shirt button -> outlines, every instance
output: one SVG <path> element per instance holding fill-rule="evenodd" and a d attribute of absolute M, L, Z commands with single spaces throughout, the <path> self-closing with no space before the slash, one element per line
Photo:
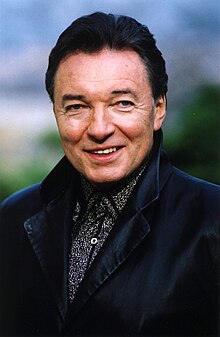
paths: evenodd
<path fill-rule="evenodd" d="M 90 242 L 91 242 L 92 246 L 93 245 L 97 244 L 98 241 L 97 238 L 92 238 Z"/>

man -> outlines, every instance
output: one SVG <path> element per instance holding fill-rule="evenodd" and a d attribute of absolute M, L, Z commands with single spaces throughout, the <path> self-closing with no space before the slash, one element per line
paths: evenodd
<path fill-rule="evenodd" d="M 51 99 L 64 150 L 65 156 L 43 182 L 15 194 L 2 203 L 1 210 L 1 330 L 3 335 L 80 336 L 203 336 L 213 336 L 218 334 L 218 232 L 219 187 L 192 177 L 172 167 L 162 149 L 162 126 L 166 112 L 167 77 L 164 60 L 148 28 L 128 17 L 95 13 L 78 19 L 62 33 L 50 55 L 49 64 L 46 76 L 46 87 Z"/>

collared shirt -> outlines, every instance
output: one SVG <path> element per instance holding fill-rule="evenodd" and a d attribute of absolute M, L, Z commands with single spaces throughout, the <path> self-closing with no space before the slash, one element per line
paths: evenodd
<path fill-rule="evenodd" d="M 75 294 L 80 283 L 84 277 L 86 270 L 90 267 L 96 256 L 116 222 L 120 213 L 126 204 L 134 188 L 147 165 L 146 163 L 145 163 L 115 189 L 111 193 L 105 194 L 97 191 L 85 178 L 81 177 L 82 196 L 78 198 L 73 216 L 72 243 L 69 258 L 69 295 L 70 301 L 73 301 Z"/>

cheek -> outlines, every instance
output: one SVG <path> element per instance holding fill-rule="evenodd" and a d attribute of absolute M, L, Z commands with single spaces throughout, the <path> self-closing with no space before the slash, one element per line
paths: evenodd
<path fill-rule="evenodd" d="M 130 140 L 137 141 L 138 143 L 143 141 L 144 140 L 148 141 L 147 140 L 147 139 L 152 137 L 153 131 L 153 123 L 151 119 L 152 118 L 146 118 L 144 115 L 144 117 L 136 119 L 132 121 L 129 121 L 129 118 L 124 124 L 125 128 L 125 132 Z"/>
<path fill-rule="evenodd" d="M 63 142 L 67 143 L 71 143 L 75 144 L 75 143 L 79 142 L 82 137 L 83 133 L 82 128 L 81 128 L 79 123 L 71 123 L 71 121 L 66 121 L 63 123 L 58 123 L 58 127 L 60 135 L 61 138 Z"/>

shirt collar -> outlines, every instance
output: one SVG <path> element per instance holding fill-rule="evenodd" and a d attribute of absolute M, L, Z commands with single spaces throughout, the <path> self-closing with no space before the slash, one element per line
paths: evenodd
<path fill-rule="evenodd" d="M 142 165 L 124 180 L 118 183 L 118 185 L 111 191 L 107 193 L 104 192 L 104 193 L 96 189 L 85 177 L 81 176 L 81 182 L 82 190 L 86 204 L 88 203 L 88 201 L 92 199 L 96 201 L 102 199 L 108 199 L 111 204 L 118 210 L 116 211 L 121 211 L 135 187 L 139 179 L 143 173 L 146 168 L 147 165 L 146 160 Z"/>

